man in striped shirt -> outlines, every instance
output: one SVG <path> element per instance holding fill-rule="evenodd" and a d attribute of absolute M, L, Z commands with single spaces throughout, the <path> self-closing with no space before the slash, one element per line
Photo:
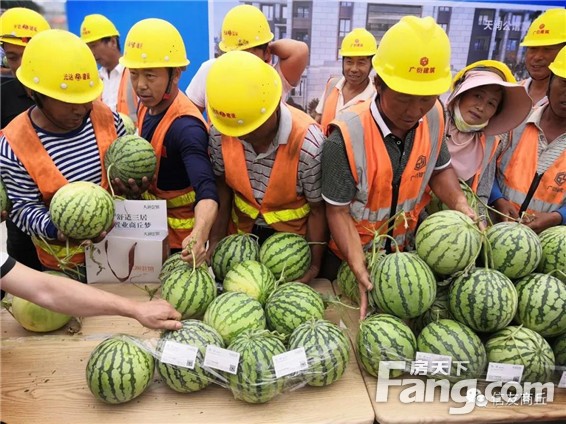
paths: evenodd
<path fill-rule="evenodd" d="M 220 199 L 219 216 L 212 229 L 210 238 L 211 252 L 217 242 L 229 232 L 246 232 L 258 235 L 261 241 L 276 231 L 284 231 L 305 235 L 309 242 L 325 242 L 327 237 L 326 219 L 321 194 L 321 178 L 320 157 L 324 136 L 318 125 L 306 114 L 281 102 L 282 84 L 277 71 L 250 53 L 237 51 L 224 54 L 212 65 L 207 82 L 208 114 L 213 124 L 209 143 L 209 149 L 217 182 Z M 312 259 L 311 267 L 299 281 L 308 282 L 318 275 L 325 246 L 320 243 L 311 245 Z M 259 93 L 254 97 L 248 97 L 245 93 Z"/>
<path fill-rule="evenodd" d="M 86 45 L 76 36 L 66 31 L 50 30 L 38 34 L 29 43 L 24 53 L 17 76 L 37 104 L 17 117 L 3 130 L 3 135 L 0 139 L 0 174 L 13 205 L 10 215 L 11 220 L 21 229 L 33 237 L 40 260 L 45 268 L 57 269 L 63 261 L 77 271 L 84 262 L 84 251 L 76 244 L 71 243 L 70 251 L 74 253 L 71 258 L 65 245 L 57 244 L 68 239 L 54 225 L 48 210 L 49 201 L 57 190 L 68 182 L 86 181 L 107 186 L 106 179 L 101 160 L 106 150 L 115 138 L 126 134 L 123 123 L 120 117 L 101 102 L 95 101 L 102 91 L 102 84 L 98 76 L 95 59 Z M 53 57 L 59 57 L 57 66 L 53 66 Z"/>

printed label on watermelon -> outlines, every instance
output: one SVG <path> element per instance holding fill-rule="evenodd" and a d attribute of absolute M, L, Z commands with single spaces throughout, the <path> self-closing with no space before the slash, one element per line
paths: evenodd
<path fill-rule="evenodd" d="M 285 376 L 308 369 L 308 364 L 306 354 L 304 348 L 302 347 L 280 354 L 276 355 L 272 357 L 276 378 L 284 377 Z"/>
<path fill-rule="evenodd" d="M 166 341 L 162 351 L 160 360 L 161 362 L 190 369 L 194 369 L 198 348 L 190 345 L 184 344 L 169 340 L 170 341 Z"/>
<path fill-rule="evenodd" d="M 207 345 L 203 366 L 227 372 L 232 374 L 236 374 L 238 368 L 240 353 L 221 348 L 213 345 Z"/>
<path fill-rule="evenodd" d="M 416 364 L 420 364 L 420 368 L 426 369 L 426 374 L 434 375 L 438 374 L 445 375 L 450 375 L 450 373 L 452 362 L 452 358 L 446 355 L 442 355 L 426 352 L 419 352 L 419 350 L 416 354 L 415 360 L 411 366 L 412 370 Z M 411 372 L 413 374 L 417 374 L 412 372 Z"/>
<path fill-rule="evenodd" d="M 507 382 L 511 381 L 515 382 L 519 382 L 521 381 L 524 365 L 489 362 L 486 378 L 486 381 L 498 381 Z"/>
<path fill-rule="evenodd" d="M 561 388 L 566 388 L 566 371 L 563 371 L 562 374 L 561 378 L 558 384 L 558 387 Z"/>

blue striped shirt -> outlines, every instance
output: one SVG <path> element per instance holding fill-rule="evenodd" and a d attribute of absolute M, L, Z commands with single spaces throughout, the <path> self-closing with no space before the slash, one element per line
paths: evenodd
<path fill-rule="evenodd" d="M 37 185 L 21 162 L 16 156 L 6 138 L 3 135 L 0 139 L 0 174 L 13 205 L 10 214 L 10 219 L 21 229 L 31 235 L 37 235 L 51 239 L 56 238 L 57 230 L 50 217 L 49 211 L 42 198 L 41 193 Z M 64 134 L 59 134 L 47 132 L 34 125 L 35 130 L 41 142 L 58 169 L 69 182 L 84 181 L 101 184 L 102 178 L 102 167 L 93 127 L 89 116 L 80 128 Z M 114 112 L 114 122 L 118 136 L 126 135 L 126 131 L 122 119 Z M 30 114 L 31 109 L 24 113 Z"/>

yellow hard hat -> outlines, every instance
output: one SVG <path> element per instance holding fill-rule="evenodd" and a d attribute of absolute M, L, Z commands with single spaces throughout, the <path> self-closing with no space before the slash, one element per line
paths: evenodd
<path fill-rule="evenodd" d="M 557 76 L 562 78 L 566 78 L 566 45 L 559 52 L 554 60 L 549 66 L 550 71 Z"/>
<path fill-rule="evenodd" d="M 494 68 L 499 72 L 506 82 L 515 83 L 517 82 L 515 77 L 512 72 L 506 64 L 502 62 L 494 60 L 480 60 L 469 65 L 464 68 L 457 73 L 453 79 L 452 86 L 453 90 L 455 86 L 469 70 L 480 68 Z"/>
<path fill-rule="evenodd" d="M 99 97 L 103 89 L 103 85 L 98 73 L 96 61 L 90 49 L 79 37 L 67 31 L 54 29 L 44 31 L 34 36 L 28 44 L 23 54 L 21 64 L 16 73 L 17 77 L 23 85 L 34 91 L 64 102 L 76 104 L 82 104 L 90 102 Z"/>
<path fill-rule="evenodd" d="M 186 52 L 184 43 L 180 33 L 172 24 L 165 20 L 154 18 L 149 18 L 137 22 L 130 30 L 127 35 L 124 45 L 124 55 L 119 59 L 119 63 L 128 68 L 146 68 L 183 67 L 188 65 L 189 61 L 186 56 Z"/>
<path fill-rule="evenodd" d="M 216 59 L 209 71 L 206 82 L 207 112 L 213 125 L 224 135 L 238 137 L 256 130 L 273 114 L 281 100 L 282 90 L 282 83 L 281 78 L 275 69 L 251 53 L 240 51 L 233 51 L 225 54 Z"/>
<path fill-rule="evenodd" d="M 224 52 L 239 50 L 245 50 L 268 43 L 275 37 L 271 31 L 266 16 L 257 8 L 250 5 L 238 5 L 230 10 L 226 15 L 222 24 L 221 40 L 218 47 Z"/>
<path fill-rule="evenodd" d="M 17 7 L 6 10 L 0 17 L 0 42 L 5 42 L 16 45 L 22 46 L 26 46 L 31 38 L 40 32 L 50 29 L 50 25 L 42 15 L 30 9 L 20 7 Z"/>
<path fill-rule="evenodd" d="M 372 60 L 373 67 L 382 80 L 394 91 L 412 95 L 440 95 L 448 90 L 452 79 L 450 67 L 450 42 L 444 30 L 436 23 L 432 17 L 419 18 L 414 16 L 405 16 L 385 33 Z"/>
<path fill-rule="evenodd" d="M 562 8 L 557 8 L 555 9 L 549 9 L 536 18 L 531 24 L 523 41 L 520 45 L 526 47 L 549 46 L 566 42 L 566 9 Z"/>
<path fill-rule="evenodd" d="M 81 38 L 85 43 L 89 43 L 108 37 L 119 36 L 119 33 L 114 24 L 106 17 L 100 14 L 92 14 L 86 16 L 81 24 L 80 33 Z"/>
<path fill-rule="evenodd" d="M 372 56 L 376 54 L 377 50 L 377 43 L 375 37 L 370 32 L 363 28 L 355 28 L 349 33 L 343 39 L 339 53 L 342 57 L 367 56 Z"/>

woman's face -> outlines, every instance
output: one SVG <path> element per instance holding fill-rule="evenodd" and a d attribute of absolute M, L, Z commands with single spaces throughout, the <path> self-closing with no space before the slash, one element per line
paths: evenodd
<path fill-rule="evenodd" d="M 487 85 L 473 88 L 463 93 L 460 97 L 459 104 L 460 112 L 465 122 L 470 125 L 478 125 L 483 124 L 493 117 L 496 113 L 503 97 L 503 87 L 496 85 Z"/>

